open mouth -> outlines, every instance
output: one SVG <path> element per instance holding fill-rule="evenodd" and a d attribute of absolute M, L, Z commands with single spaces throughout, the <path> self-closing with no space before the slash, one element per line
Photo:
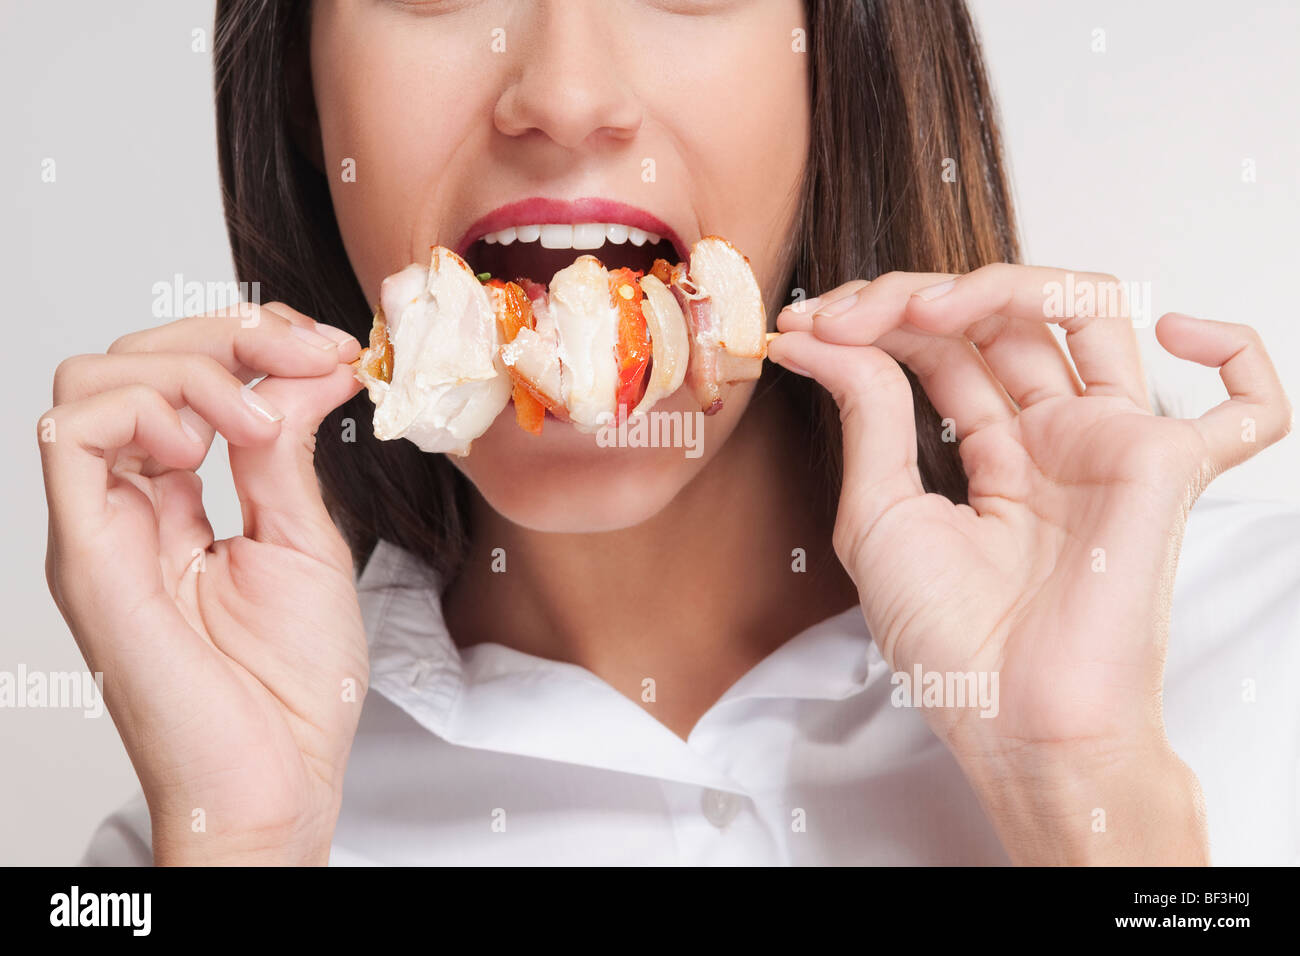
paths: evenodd
<path fill-rule="evenodd" d="M 456 251 L 477 273 L 507 280 L 529 278 L 544 283 L 583 254 L 595 256 L 610 271 L 624 267 L 647 274 L 657 258 L 673 264 L 686 260 L 690 250 L 663 220 L 637 207 L 611 199 L 590 197 L 567 200 L 536 197 L 512 202 L 495 209 L 470 226 Z"/>
<path fill-rule="evenodd" d="M 724 386 L 759 378 L 766 353 L 766 323 L 761 294 L 748 259 L 724 238 L 711 235 L 694 240 L 688 250 L 670 226 L 650 213 L 613 200 L 532 198 L 504 205 L 480 218 L 463 235 L 456 249 L 434 245 L 428 266 L 415 262 L 384 280 L 368 347 L 358 361 L 358 373 L 376 407 L 373 430 L 380 441 L 407 437 L 425 451 L 464 455 L 510 402 L 520 428 L 537 436 L 548 416 L 589 434 L 618 421 L 643 421 L 655 405 L 687 385 L 705 415 L 722 408 Z"/>
<path fill-rule="evenodd" d="M 572 263 L 576 255 L 593 255 L 610 270 L 626 267 L 636 271 L 649 272 L 656 258 L 675 263 L 683 258 L 669 238 L 621 223 L 585 222 L 581 223 L 542 223 L 507 227 L 484 235 L 470 244 L 463 256 L 475 271 L 504 279 L 531 278 L 545 282 L 556 272 Z"/>

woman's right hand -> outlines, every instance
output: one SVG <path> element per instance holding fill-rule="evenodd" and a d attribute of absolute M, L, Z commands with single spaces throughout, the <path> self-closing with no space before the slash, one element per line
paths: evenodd
<path fill-rule="evenodd" d="M 46 579 L 91 671 L 103 673 L 104 698 L 143 786 L 151 816 L 156 863 L 326 863 L 340 801 L 343 774 L 368 680 L 367 651 L 348 548 L 326 512 L 313 467 L 314 434 L 325 416 L 359 389 L 348 363 L 360 353 L 357 340 L 278 303 L 185 319 L 120 338 L 106 353 L 64 360 L 54 378 L 54 405 L 37 426 L 50 514 Z M 243 535 L 215 542 L 196 474 L 216 431 L 226 438 L 243 517 Z"/>

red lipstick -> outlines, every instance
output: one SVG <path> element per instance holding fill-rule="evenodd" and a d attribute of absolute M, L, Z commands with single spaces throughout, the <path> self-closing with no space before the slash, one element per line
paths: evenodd
<path fill-rule="evenodd" d="M 487 234 L 512 226 L 538 224 L 570 224 L 596 222 L 624 224 L 656 234 L 671 242 L 682 261 L 688 256 L 688 251 L 678 234 L 659 218 L 639 208 L 617 201 L 595 197 L 587 197 L 569 200 L 535 197 L 500 206 L 474 222 L 466 231 L 454 249 L 463 258 L 473 243 Z"/>

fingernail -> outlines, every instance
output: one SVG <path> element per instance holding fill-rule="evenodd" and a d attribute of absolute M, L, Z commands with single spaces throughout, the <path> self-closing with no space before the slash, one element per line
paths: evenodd
<path fill-rule="evenodd" d="M 293 325 L 290 330 L 293 335 L 306 342 L 318 348 L 325 349 L 336 349 L 338 343 L 327 337 L 309 329 L 299 326 Z"/>
<path fill-rule="evenodd" d="M 951 279 L 946 281 L 924 288 L 912 294 L 920 298 L 925 301 L 929 301 L 941 296 L 951 290 L 955 284 L 955 279 Z"/>
<path fill-rule="evenodd" d="M 802 314 L 810 312 L 816 309 L 822 301 L 821 297 L 812 297 L 812 298 L 800 300 L 788 304 L 781 310 L 798 314 Z"/>
<path fill-rule="evenodd" d="M 179 409 L 178 413 L 183 429 L 187 436 L 191 437 L 196 443 L 205 444 L 205 439 L 201 436 L 208 426 L 192 408 L 187 405 Z"/>
<path fill-rule="evenodd" d="M 241 387 L 241 397 L 253 412 L 264 420 L 270 422 L 277 422 L 283 419 L 283 414 L 253 390 L 252 384 Z"/>
<path fill-rule="evenodd" d="M 831 317 L 843 314 L 855 307 L 859 301 L 859 295 L 853 294 L 830 302 L 821 306 L 815 313 L 815 317 Z"/>
<path fill-rule="evenodd" d="M 340 346 L 350 342 L 359 344 L 353 335 L 339 328 L 322 323 L 316 321 L 315 329 L 319 334 L 329 338 Z"/>

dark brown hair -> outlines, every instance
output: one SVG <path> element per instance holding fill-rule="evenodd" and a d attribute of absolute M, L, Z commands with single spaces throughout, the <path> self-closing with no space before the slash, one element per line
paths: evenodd
<path fill-rule="evenodd" d="M 854 278 L 871 278 L 891 270 L 965 272 L 992 261 L 1017 261 L 1018 248 L 992 99 L 976 35 L 963 0 L 806 0 L 812 127 L 801 209 L 792 239 L 794 266 L 787 293 L 815 294 Z M 305 50 L 308 0 L 219 0 L 216 10 L 215 81 L 218 145 L 225 212 L 238 279 L 260 282 L 264 300 L 277 300 L 366 340 L 371 317 L 367 295 L 357 283 L 342 244 L 326 180 L 301 147 L 302 113 L 311 109 Z M 440 575 L 455 572 L 469 536 L 466 480 L 443 456 L 423 454 L 410 442 L 379 442 L 370 436 L 371 405 L 363 392 L 331 415 L 318 433 L 316 464 L 326 502 L 361 564 L 381 538 L 422 556 Z M 841 468 L 838 412 L 828 394 L 813 383 L 770 367 L 765 373 L 809 416 L 820 453 L 828 503 L 836 499 Z M 915 401 L 919 464 L 925 488 L 965 502 L 967 484 L 953 443 L 942 441 L 937 414 L 909 370 Z"/>

